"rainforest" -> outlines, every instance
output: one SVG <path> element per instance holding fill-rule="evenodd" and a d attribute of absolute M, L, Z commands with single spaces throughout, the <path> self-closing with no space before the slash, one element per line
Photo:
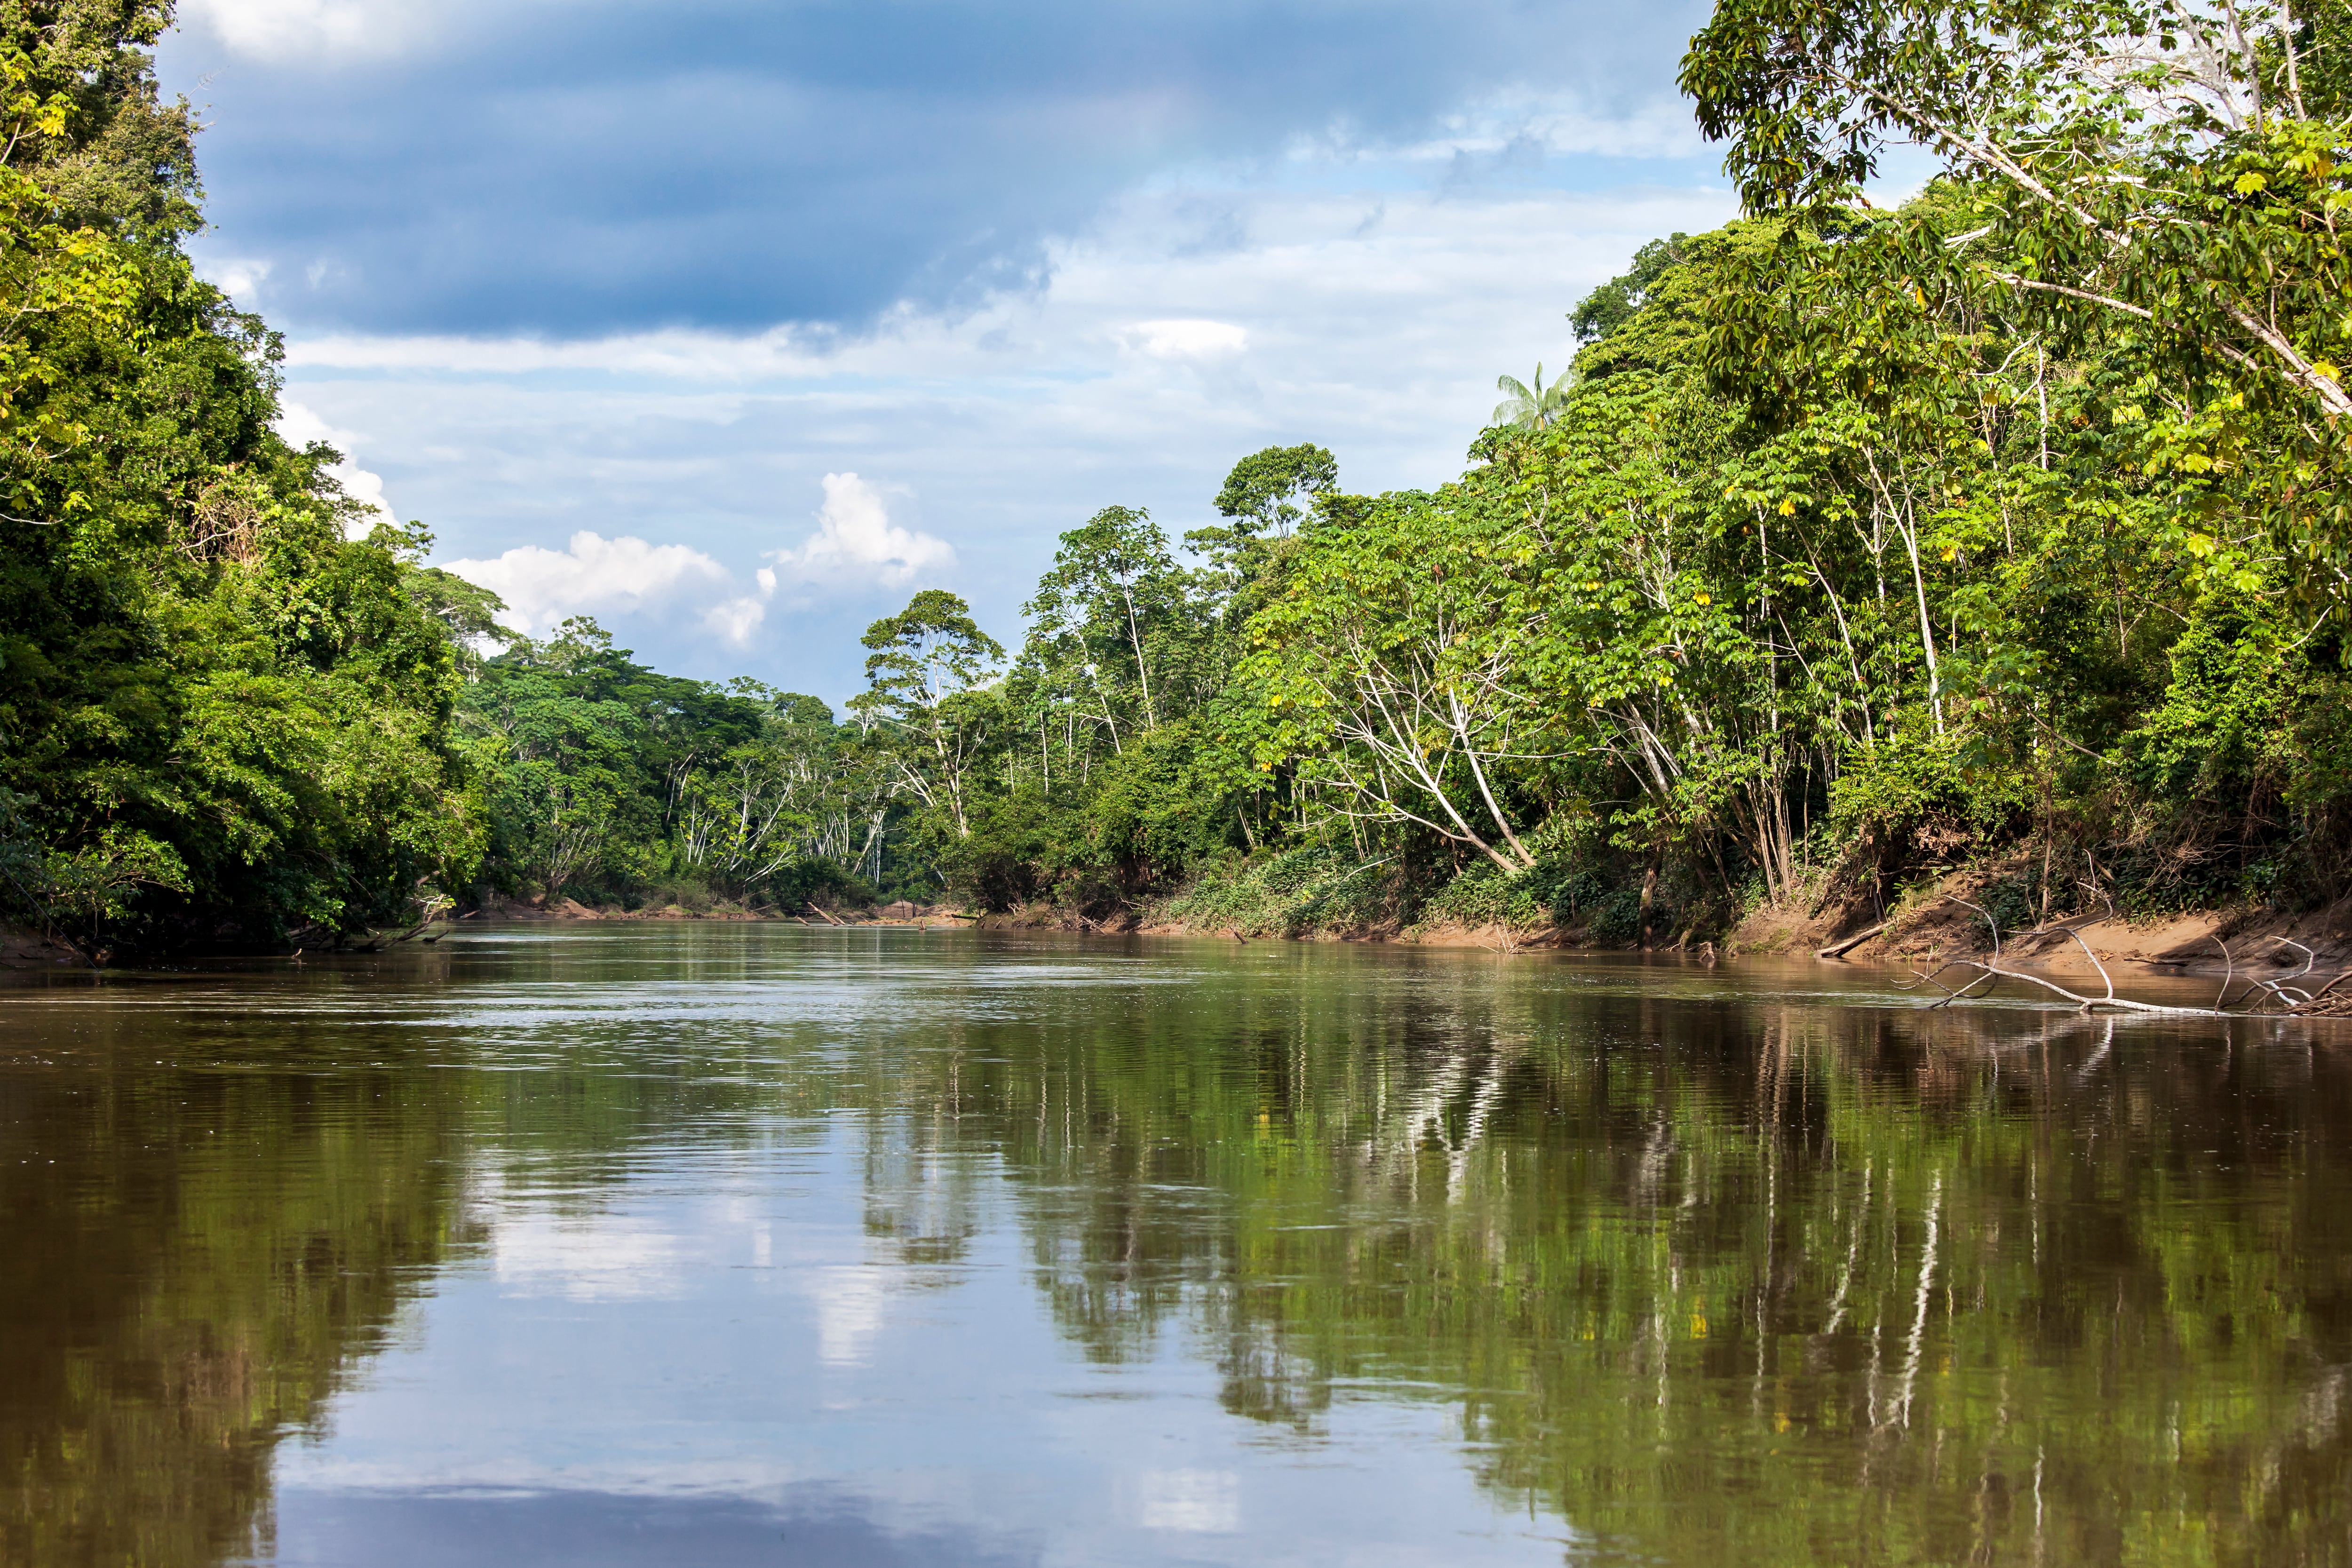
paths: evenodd
<path fill-rule="evenodd" d="M 185 245 L 202 226 L 191 110 L 160 97 L 147 52 L 172 17 L 157 0 L 10 5 L 0 16 L 7 142 L 0 195 L 0 906 L 83 954 L 320 946 L 499 901 L 782 912 L 908 901 L 1097 925 L 1155 921 L 1217 932 L 1393 934 L 1447 919 L 1627 947 L 1720 941 L 1764 910 L 1862 924 L 1957 874 L 2006 922 L 2092 910 L 2321 909 L 2352 893 L 2352 518 L 2347 510 L 2352 6 L 2204 9 L 2121 0 L 1722 0 L 1685 56 L 1680 81 L 1747 214 L 1715 232 L 1660 236 L 1596 292 L 1559 300 L 1581 348 L 1556 380 L 1503 378 L 1504 403 L 1427 489 L 1360 495 L 1321 446 L 1273 444 L 1202 479 L 1219 522 L 1177 536 L 1115 495 L 1066 531 L 1017 626 L 983 627 L 954 593 L 928 586 L 865 634 L 866 688 L 845 700 L 659 675 L 585 617 L 533 638 L 504 629 L 496 596 L 429 563 L 433 537 L 341 492 L 332 449 L 278 434 L 280 340 L 193 270 Z"/>

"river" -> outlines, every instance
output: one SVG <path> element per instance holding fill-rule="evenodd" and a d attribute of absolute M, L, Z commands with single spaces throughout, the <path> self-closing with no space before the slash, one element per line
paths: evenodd
<path fill-rule="evenodd" d="M 2345 1563 L 2352 1535 L 2352 1025 L 2097 1019 L 2022 1002 L 1932 1013 L 1874 972 L 1410 949 L 693 924 L 487 930 L 378 957 L 13 981 L 0 992 L 0 1561 L 38 1568 L 89 1565 L 1387 1563 Z"/>

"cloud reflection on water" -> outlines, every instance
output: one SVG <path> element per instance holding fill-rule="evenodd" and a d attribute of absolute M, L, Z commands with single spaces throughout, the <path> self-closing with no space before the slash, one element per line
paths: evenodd
<path fill-rule="evenodd" d="M 1040 1561 L 1036 1545 L 992 1541 L 971 1532 L 899 1530 L 871 1516 L 860 1500 L 818 1486 L 793 1489 L 775 1503 L 730 1497 L 660 1497 L 588 1491 L 538 1491 L 520 1494 L 295 1492 L 280 1500 L 274 1562 L 282 1568 L 405 1568 L 426 1563 L 440 1568 L 498 1568 L 525 1561 L 561 1562 L 572 1568 L 730 1567 L 740 1564 L 807 1563 L 834 1568 L 990 1568 Z"/>

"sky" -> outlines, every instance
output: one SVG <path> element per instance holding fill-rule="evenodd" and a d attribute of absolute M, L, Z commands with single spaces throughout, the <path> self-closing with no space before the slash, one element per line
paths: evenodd
<path fill-rule="evenodd" d="M 862 685 L 862 629 L 927 586 L 951 589 L 1008 645 L 1059 534 L 1110 503 L 1146 507 L 1172 537 L 1213 520 L 1211 500 L 1234 460 L 1268 444 L 1328 446 L 1350 491 L 1433 487 L 1457 474 L 1506 374 L 1556 373 L 1573 352 L 1565 312 L 1653 237 L 1724 222 L 1737 203 L 1674 88 L 1677 59 L 1705 5 L 1507 0 L 1277 0 L 1259 4 L 732 0 L 184 0 L 158 72 L 198 109 L 210 229 L 192 245 L 200 269 L 286 335 L 285 433 L 337 446 L 352 491 L 435 531 L 434 561 L 500 593 L 523 632 L 591 614 L 656 668 L 712 679 L 740 674 L 838 701 Z"/>

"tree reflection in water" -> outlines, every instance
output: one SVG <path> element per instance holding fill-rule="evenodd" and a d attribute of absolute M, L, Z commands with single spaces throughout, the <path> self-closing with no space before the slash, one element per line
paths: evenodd
<path fill-rule="evenodd" d="M 1 1076 L 0 1214 L 0 1562 L 52 1568 L 198 1565 L 267 1545 L 270 1458 L 281 1436 L 313 1426 L 349 1371 L 395 1332 L 403 1307 L 466 1232 L 455 1140 L 461 1118 L 454 1079 L 416 1074 L 405 1061 L 352 1061 L 352 1032 L 329 1026 L 276 1030 L 267 1068 L 236 1052 L 181 1062 L 185 1041 L 148 1011 L 81 1008 L 71 1030 L 25 1039 Z"/>
<path fill-rule="evenodd" d="M 893 1154 L 875 1209 L 911 1213 L 925 1166 L 904 1151 L 1001 1151 L 1019 1186 L 1041 1286 L 1063 1331 L 1101 1361 L 1141 1358 L 1171 1326 L 1219 1361 L 1228 1410 L 1312 1436 L 1335 1399 L 1431 1399 L 1453 1406 L 1487 1486 L 1555 1511 L 1591 1538 L 1591 1561 L 2315 1563 L 2345 1560 L 2352 1483 L 2343 1398 L 2352 1337 L 2351 1080 L 2336 1048 L 2263 1026 L 2185 1030 L 2042 1013 L 1953 1015 L 1806 1004 L 1605 996 L 1472 982 L 1368 1007 L 1313 988 L 1236 1017 L 1139 1008 L 1112 1026 L 970 1028 L 957 1051 L 894 1061 L 900 1087 L 868 1111 Z"/>
<path fill-rule="evenodd" d="M 405 1033 L 320 1005 L 273 1016 L 233 1005 L 66 1007 L 0 1058 L 0 1560 L 37 1564 L 200 1564 L 268 1547 L 270 1454 L 400 1330 L 404 1301 L 474 1246 L 486 1194 L 584 1212 L 696 1154 L 856 1134 L 872 1289 L 948 1289 L 991 1228 L 1016 1227 L 1044 1310 L 1077 1355 L 1110 1366 L 1174 1352 L 1215 1366 L 1223 1407 L 1284 1445 L 1317 1445 L 1350 1404 L 1407 1402 L 1444 1413 L 1493 1498 L 1565 1520 L 1591 1562 L 2332 1563 L 2352 1555 L 2352 1442 L 2345 1428 L 2352 1318 L 2352 1084 L 2336 1036 L 2256 1023 L 2106 1022 L 2028 1009 L 1937 1014 L 1666 973 L 1396 955 L 1040 961 L 978 942 L 852 973 L 762 970 L 751 935 L 650 967 L 681 987 L 656 998 L 636 959 L 551 1007 L 528 954 L 498 972 L 517 1010 Z M 877 1342 L 856 1296 L 813 1273 L 827 1364 L 858 1365 Z M 1197 1486 L 1166 1508 L 1218 1504 Z"/>

